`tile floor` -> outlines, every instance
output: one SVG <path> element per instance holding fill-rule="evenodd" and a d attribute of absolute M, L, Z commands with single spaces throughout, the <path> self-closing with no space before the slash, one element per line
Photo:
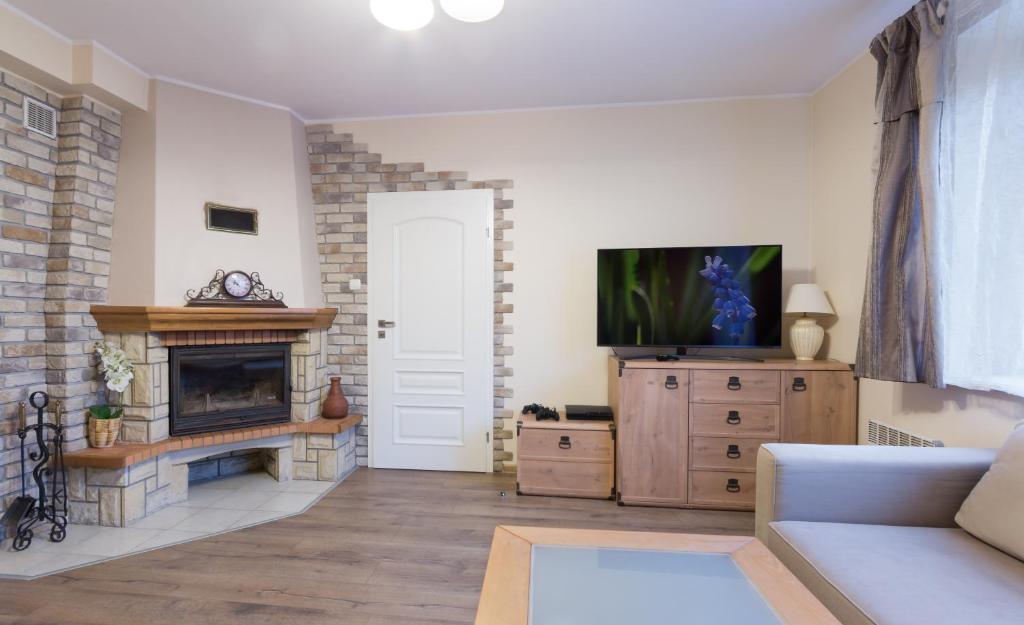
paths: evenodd
<path fill-rule="evenodd" d="M 249 473 L 218 480 L 190 485 L 188 501 L 172 506 L 123 528 L 76 525 L 69 526 L 68 536 L 62 543 L 52 543 L 47 539 L 48 527 L 42 526 L 36 530 L 36 538 L 28 549 L 18 553 L 11 550 L 9 539 L 0 552 L 0 578 L 29 579 L 116 558 L 234 530 L 302 513 L 340 482 L 322 482 L 304 481 L 278 482 L 265 473 Z"/>

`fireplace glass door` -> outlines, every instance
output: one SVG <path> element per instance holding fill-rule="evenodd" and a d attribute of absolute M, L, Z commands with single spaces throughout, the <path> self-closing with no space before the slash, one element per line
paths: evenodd
<path fill-rule="evenodd" d="M 290 344 L 265 344 L 261 345 L 233 345 L 202 347 L 179 347 L 170 349 L 170 427 L 172 435 L 192 434 L 290 421 Z"/>

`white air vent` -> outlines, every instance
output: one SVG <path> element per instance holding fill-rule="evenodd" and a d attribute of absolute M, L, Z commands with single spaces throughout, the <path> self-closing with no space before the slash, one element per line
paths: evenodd
<path fill-rule="evenodd" d="M 869 445 L 892 446 L 935 447 L 944 447 L 942 440 L 928 439 L 875 420 L 869 420 L 868 441 Z"/>
<path fill-rule="evenodd" d="M 56 109 L 39 101 L 26 97 L 24 99 L 24 126 L 31 131 L 39 133 L 51 138 L 56 138 L 57 130 L 57 114 Z"/>

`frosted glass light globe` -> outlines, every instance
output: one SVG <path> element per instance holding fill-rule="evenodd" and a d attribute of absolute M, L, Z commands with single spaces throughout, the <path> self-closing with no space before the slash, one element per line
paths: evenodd
<path fill-rule="evenodd" d="M 370 10 L 374 17 L 382 24 L 393 29 L 403 31 L 410 31 L 419 29 L 427 25 L 433 18 L 435 10 L 432 0 L 370 0 Z"/>
<path fill-rule="evenodd" d="M 495 17 L 503 10 L 504 0 L 440 0 L 441 7 L 448 15 L 455 19 L 466 22 L 481 22 L 489 20 Z"/>

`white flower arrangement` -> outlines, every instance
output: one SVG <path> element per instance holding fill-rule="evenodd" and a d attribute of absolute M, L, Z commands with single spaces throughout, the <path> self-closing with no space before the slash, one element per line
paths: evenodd
<path fill-rule="evenodd" d="M 127 388 L 134 376 L 134 367 L 124 351 L 110 342 L 96 343 L 94 350 L 100 359 L 99 370 L 104 376 L 107 388 L 116 392 L 121 393 Z"/>
<path fill-rule="evenodd" d="M 134 366 L 124 351 L 110 342 L 104 342 L 95 344 L 94 351 L 100 359 L 99 371 L 103 374 L 107 388 L 118 393 L 122 393 L 127 388 L 134 376 Z"/>

